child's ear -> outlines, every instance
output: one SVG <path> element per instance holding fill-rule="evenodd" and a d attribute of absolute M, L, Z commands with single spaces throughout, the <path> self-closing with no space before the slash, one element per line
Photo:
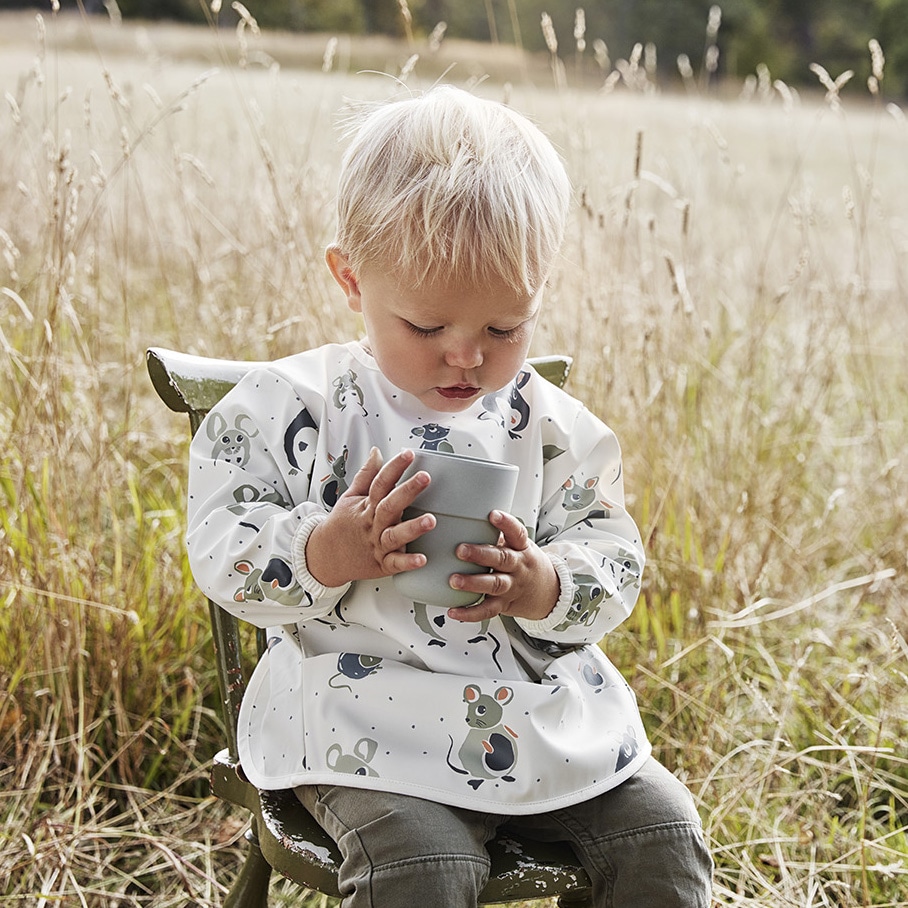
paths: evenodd
<path fill-rule="evenodd" d="M 348 305 L 353 312 L 362 312 L 361 298 L 358 279 L 346 256 L 337 245 L 329 245 L 326 250 L 326 262 L 330 272 L 346 296 Z"/>

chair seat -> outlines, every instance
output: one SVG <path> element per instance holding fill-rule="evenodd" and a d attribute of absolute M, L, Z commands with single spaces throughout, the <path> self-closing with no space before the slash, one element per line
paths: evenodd
<path fill-rule="evenodd" d="M 256 829 L 262 854 L 274 870 L 297 883 L 330 896 L 339 897 L 337 878 L 341 857 L 335 843 L 302 806 L 291 790 L 260 791 L 242 777 L 238 764 L 231 761 L 226 749 L 214 757 L 212 772 L 212 790 L 216 796 L 250 810 L 256 818 Z M 492 867 L 491 876 L 481 896 L 481 905 L 513 900 L 541 898 L 554 894 L 580 894 L 590 890 L 589 878 L 570 848 L 562 844 L 543 843 L 504 833 L 489 844 Z"/>

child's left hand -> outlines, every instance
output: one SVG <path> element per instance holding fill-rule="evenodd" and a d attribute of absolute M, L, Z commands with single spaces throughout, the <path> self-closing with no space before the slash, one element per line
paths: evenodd
<path fill-rule="evenodd" d="M 525 527 L 512 515 L 497 510 L 490 513 L 490 523 L 501 531 L 502 537 L 497 546 L 487 545 L 461 544 L 457 550 L 457 558 L 493 569 L 491 573 L 467 574 L 452 574 L 450 580 L 451 586 L 456 589 L 485 594 L 485 599 L 477 605 L 451 609 L 446 613 L 453 619 L 463 621 L 481 621 L 502 614 L 534 620 L 541 620 L 548 616 L 558 599 L 560 591 L 558 576 L 551 561 L 529 537 Z"/>

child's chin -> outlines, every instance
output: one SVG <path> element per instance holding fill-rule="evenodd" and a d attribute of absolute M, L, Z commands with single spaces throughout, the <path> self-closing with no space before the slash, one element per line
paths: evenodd
<path fill-rule="evenodd" d="M 450 396 L 443 394 L 436 390 L 423 398 L 424 402 L 432 406 L 432 408 L 438 411 L 451 413 L 460 412 L 469 408 L 481 396 L 479 392 L 473 394 L 467 397 L 454 396 Z"/>

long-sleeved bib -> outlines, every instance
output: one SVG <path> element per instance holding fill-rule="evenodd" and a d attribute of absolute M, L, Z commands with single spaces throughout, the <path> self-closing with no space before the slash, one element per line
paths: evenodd
<path fill-rule="evenodd" d="M 506 814 L 538 813 L 582 801 L 618 784 L 635 772 L 650 753 L 633 692 L 596 643 L 626 618 L 637 599 L 644 557 L 638 530 L 625 510 L 620 450 L 614 434 L 581 404 L 524 366 L 511 384 L 458 413 L 436 413 L 387 381 L 363 346 L 352 343 L 326 346 L 290 357 L 248 375 L 212 410 L 193 440 L 190 458 L 188 547 L 193 574 L 203 591 L 231 613 L 268 630 L 268 649 L 255 669 L 241 707 L 238 731 L 241 764 L 251 782 L 266 790 L 305 784 L 335 784 L 394 791 L 468 808 Z M 305 568 L 305 542 L 314 525 L 331 510 L 375 445 L 388 460 L 404 447 L 440 450 L 517 464 L 520 472 L 513 513 L 553 561 L 562 590 L 552 614 L 540 622 L 499 616 L 486 622 L 453 622 L 443 609 L 401 597 L 389 577 L 325 589 Z"/>

